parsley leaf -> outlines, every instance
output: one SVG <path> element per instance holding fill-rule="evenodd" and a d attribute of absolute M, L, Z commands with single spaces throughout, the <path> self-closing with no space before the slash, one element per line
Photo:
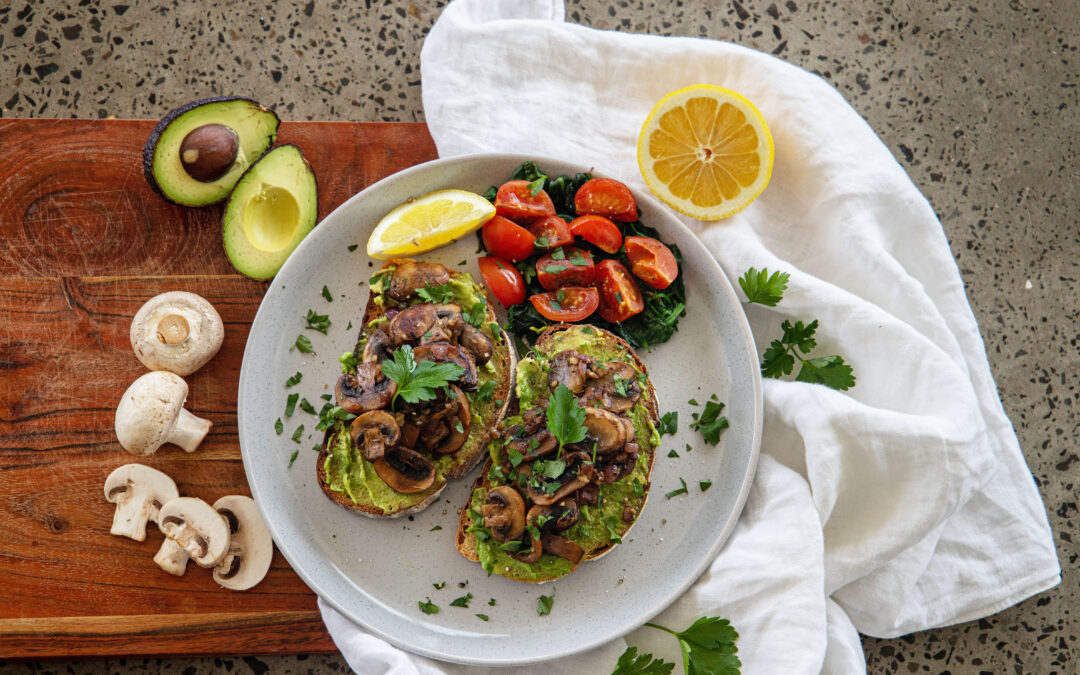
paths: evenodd
<path fill-rule="evenodd" d="M 301 381 L 303 376 L 301 372 L 297 371 L 294 375 L 288 378 L 285 383 L 285 387 L 288 388 L 297 384 Z"/>
<path fill-rule="evenodd" d="M 277 435 L 281 435 L 283 432 L 283 424 L 280 417 L 275 421 L 274 427 Z"/>
<path fill-rule="evenodd" d="M 353 244 L 346 247 L 351 252 L 355 251 L 359 246 L 358 244 Z"/>
<path fill-rule="evenodd" d="M 443 581 L 441 582 L 432 584 L 433 586 L 436 590 L 440 590 L 444 587 L 445 587 L 446 583 L 447 582 Z"/>
<path fill-rule="evenodd" d="M 299 450 L 294 450 L 291 455 L 290 458 L 288 465 L 288 468 L 292 468 L 291 467 L 298 456 L 299 452 Z"/>
<path fill-rule="evenodd" d="M 326 285 L 324 285 L 321 292 L 323 297 L 329 302 L 333 302 L 333 298 L 331 293 Z"/>
<path fill-rule="evenodd" d="M 331 324 L 328 315 L 323 315 L 315 313 L 313 310 L 309 309 L 305 318 L 306 324 L 305 328 L 317 331 L 325 335 Z"/>
<path fill-rule="evenodd" d="M 560 383 L 549 399 L 547 410 L 547 428 L 559 442 L 559 456 L 564 444 L 580 442 L 585 439 L 587 429 L 585 425 L 585 412 L 566 385 Z"/>
<path fill-rule="evenodd" d="M 615 391 L 620 397 L 629 398 L 629 393 L 627 389 L 627 381 L 617 374 L 616 373 L 613 377 Z"/>
<path fill-rule="evenodd" d="M 429 530 L 431 532 L 438 531 L 443 529 L 441 525 L 436 525 Z"/>
<path fill-rule="evenodd" d="M 467 311 L 463 309 L 462 314 L 464 320 L 470 324 L 477 328 L 481 328 L 487 317 L 486 306 L 486 302 L 485 298 L 481 296 Z"/>
<path fill-rule="evenodd" d="M 682 487 L 671 491 L 665 494 L 665 497 L 669 499 L 679 495 L 686 494 L 688 490 L 685 480 L 680 477 L 680 481 L 682 485 Z"/>
<path fill-rule="evenodd" d="M 550 244 L 549 238 L 545 236 L 540 236 L 542 237 L 537 237 L 534 241 L 534 247 L 538 249 L 545 249 L 549 248 Z"/>
<path fill-rule="evenodd" d="M 673 450 L 670 450 L 667 456 L 670 458 L 677 458 L 680 456 L 679 455 L 675 449 L 671 449 Z"/>
<path fill-rule="evenodd" d="M 299 399 L 299 393 L 288 394 L 287 401 L 285 410 L 285 414 L 287 417 L 291 417 L 295 411 L 295 407 Z"/>
<path fill-rule="evenodd" d="M 851 366 L 845 363 L 842 357 L 838 355 L 834 355 L 805 360 L 800 371 L 796 377 L 796 381 L 818 383 L 823 384 L 833 389 L 845 390 L 855 385 L 855 379 Z"/>
<path fill-rule="evenodd" d="M 702 492 L 707 491 L 712 485 L 712 480 L 699 480 L 699 486 Z"/>
<path fill-rule="evenodd" d="M 495 598 L 490 598 L 488 602 L 489 607 L 490 606 L 494 606 L 496 605 L 496 601 Z"/>
<path fill-rule="evenodd" d="M 489 380 L 480 385 L 475 396 L 475 400 L 482 402 L 487 402 L 492 400 L 495 387 L 495 383 L 493 380 Z"/>
<path fill-rule="evenodd" d="M 789 273 L 774 272 L 770 277 L 767 269 L 757 270 L 751 266 L 738 282 L 743 291 L 747 295 L 747 303 L 756 303 L 773 307 L 781 300 L 789 279 Z"/>
<path fill-rule="evenodd" d="M 317 414 L 315 410 L 312 405 L 308 402 L 306 398 L 302 398 L 300 401 L 300 407 L 303 411 L 313 415 Z"/>
<path fill-rule="evenodd" d="M 488 615 L 479 613 L 478 613 L 474 615 L 479 618 L 483 621 L 488 621 L 489 619 Z"/>
<path fill-rule="evenodd" d="M 706 442 L 711 445 L 716 445 L 719 441 L 720 433 L 729 426 L 728 420 L 718 414 L 725 408 L 725 404 L 711 400 L 706 402 L 705 407 L 701 415 L 689 426 L 693 429 L 701 432 Z"/>
<path fill-rule="evenodd" d="M 429 596 L 426 601 L 422 601 L 418 602 L 419 608 L 422 612 L 429 615 L 439 613 L 439 607 L 431 602 Z"/>
<path fill-rule="evenodd" d="M 443 284 L 433 286 L 429 283 L 423 288 L 416 289 L 416 294 L 421 298 L 429 302 L 440 304 L 451 303 L 454 299 L 454 295 L 452 285 L 448 282 Z"/>
<path fill-rule="evenodd" d="M 537 179 L 530 182 L 527 186 L 531 196 L 536 197 L 544 187 L 547 176 L 541 173 Z"/>
<path fill-rule="evenodd" d="M 569 268 L 565 267 L 567 266 L 550 264 L 544 266 L 540 268 L 544 273 L 555 275 L 559 274 Z"/>
<path fill-rule="evenodd" d="M 764 377 L 778 378 L 791 373 L 797 360 L 802 364 L 795 381 L 823 384 L 836 390 L 846 390 L 856 385 L 856 380 L 851 366 L 838 355 L 820 357 L 809 359 L 805 358 L 800 354 L 807 354 L 818 345 L 814 336 L 818 327 L 818 321 L 814 320 L 808 324 L 798 321 L 793 324 L 785 320 L 781 325 L 784 335 L 778 340 L 773 340 L 762 356 L 761 372 Z"/>
<path fill-rule="evenodd" d="M 303 353 L 309 353 L 313 352 L 311 341 L 306 335 L 300 334 L 291 348 L 290 346 L 290 351 L 297 349 Z"/>
<path fill-rule="evenodd" d="M 672 411 L 661 416 L 658 430 L 659 436 L 668 435 L 673 435 L 677 433 L 678 421 L 678 411 Z"/>
<path fill-rule="evenodd" d="M 539 616 L 544 616 L 549 614 L 553 606 L 554 597 L 554 593 L 550 596 L 541 595 L 537 600 L 537 612 Z"/>
<path fill-rule="evenodd" d="M 356 415 L 346 411 L 339 406 L 335 406 L 328 402 L 323 407 L 319 414 L 320 420 L 316 427 L 316 431 L 323 431 L 331 427 L 338 420 L 346 422 L 356 418 Z"/>
<path fill-rule="evenodd" d="M 392 401 L 392 405 L 399 397 L 410 403 L 433 400 L 436 396 L 436 389 L 446 387 L 449 382 L 458 380 L 464 372 L 464 368 L 452 363 L 438 363 L 430 361 L 415 361 L 411 345 L 406 345 L 392 352 L 393 359 L 382 361 L 382 373 L 397 383 L 397 390 Z"/>
<path fill-rule="evenodd" d="M 292 435 L 291 440 L 296 443 L 300 443 L 300 438 L 304 430 L 304 425 L 302 424 L 297 428 Z"/>
<path fill-rule="evenodd" d="M 474 595 L 470 592 L 463 596 L 459 597 L 452 601 L 451 600 L 450 606 L 468 608 L 470 602 Z"/>
<path fill-rule="evenodd" d="M 675 664 L 664 661 L 658 658 L 654 659 L 652 653 L 647 653 L 637 656 L 637 647 L 628 647 L 619 658 L 612 675 L 667 675 L 671 673 Z"/>
<path fill-rule="evenodd" d="M 701 617 L 683 632 L 676 632 L 651 622 L 644 625 L 670 633 L 678 639 L 683 656 L 684 668 L 687 675 L 739 675 L 742 664 L 737 655 L 737 648 L 735 644 L 738 634 L 726 619 L 715 617 Z"/>

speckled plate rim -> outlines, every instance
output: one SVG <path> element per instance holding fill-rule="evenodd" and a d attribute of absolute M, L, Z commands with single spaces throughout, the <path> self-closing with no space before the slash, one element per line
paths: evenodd
<path fill-rule="evenodd" d="M 252 455 L 245 430 L 245 384 L 250 378 L 256 359 L 256 341 L 251 339 L 275 296 L 276 282 L 290 277 L 291 270 L 298 268 L 318 237 L 335 236 L 335 223 L 359 202 L 397 182 L 428 174 L 437 174 L 458 165 L 475 162 L 490 162 L 516 166 L 525 161 L 533 161 L 542 166 L 566 166 L 566 161 L 534 155 L 489 153 L 437 159 L 410 167 L 382 179 L 355 194 L 326 216 L 295 250 L 270 285 L 252 322 L 240 372 L 237 411 L 238 434 L 246 477 L 253 496 L 280 552 L 300 578 L 327 603 L 372 634 L 411 653 L 449 662 L 481 666 L 509 666 L 540 662 L 586 652 L 636 629 L 677 600 L 706 570 L 724 546 L 744 508 L 757 468 L 761 443 L 763 410 L 761 377 L 755 360 L 751 372 L 753 423 L 748 459 L 732 509 L 717 532 L 714 543 L 689 571 L 683 573 L 684 580 L 647 608 L 627 612 L 620 623 L 607 632 L 543 655 L 520 658 L 486 658 L 481 654 L 465 654 L 428 648 L 405 636 L 384 631 L 375 623 L 335 597 L 321 579 L 310 573 L 304 556 L 319 552 L 295 548 L 286 531 L 270 516 L 266 505 L 273 495 L 263 491 L 253 474 Z M 727 303 L 736 309 L 741 347 L 756 356 L 756 348 L 750 328 L 739 299 L 716 260 L 697 237 L 656 199 L 640 190 L 634 190 L 639 206 L 645 204 L 663 223 L 650 222 L 666 237 L 668 229 L 681 231 L 680 248 L 695 247 Z M 606 175 L 593 169 L 594 175 Z"/>

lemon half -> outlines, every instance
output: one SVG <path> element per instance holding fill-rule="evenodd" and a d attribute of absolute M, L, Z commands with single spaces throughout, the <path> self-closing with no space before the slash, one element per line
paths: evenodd
<path fill-rule="evenodd" d="M 418 254 L 447 245 L 476 230 L 495 215 L 495 206 L 480 195 L 460 189 L 449 189 L 429 193 L 399 206 L 383 217 L 370 236 L 367 245 L 367 252 L 370 257 L 381 259 Z"/>

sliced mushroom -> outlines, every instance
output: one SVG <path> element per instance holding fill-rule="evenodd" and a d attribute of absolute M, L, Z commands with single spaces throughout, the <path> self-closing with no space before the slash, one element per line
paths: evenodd
<path fill-rule="evenodd" d="M 541 542 L 544 553 L 560 557 L 568 560 L 575 565 L 579 563 L 584 554 L 584 549 L 577 544 L 563 537 L 551 533 L 547 533 L 542 536 Z"/>
<path fill-rule="evenodd" d="M 392 490 L 404 494 L 413 494 L 423 492 L 432 486 L 435 481 L 435 466 L 425 457 L 416 451 L 401 447 L 396 447 L 385 454 L 383 458 L 374 461 L 373 465 L 377 474 Z"/>
<path fill-rule="evenodd" d="M 523 461 L 531 461 L 539 457 L 548 455 L 558 447 L 558 441 L 545 426 L 532 434 L 519 439 L 515 438 L 509 442 L 508 447 L 523 455 Z"/>
<path fill-rule="evenodd" d="M 216 355 L 222 345 L 224 332 L 222 320 L 211 304 L 200 296 L 190 292 L 174 291 L 157 295 L 146 302 L 136 313 L 130 326 L 129 337 L 135 356 L 151 371 L 165 370 L 183 376 L 193 373 Z"/>
<path fill-rule="evenodd" d="M 163 504 L 178 497 L 178 491 L 174 481 L 167 475 L 155 469 L 139 464 L 126 464 L 115 469 L 107 478 L 104 485 L 104 495 L 107 501 L 116 504 L 111 530 L 111 534 L 130 538 L 137 541 L 144 541 L 147 521 L 157 522 L 159 510 Z"/>
<path fill-rule="evenodd" d="M 605 409 L 592 407 L 585 407 L 585 424 L 587 428 L 586 447 L 591 447 L 595 444 L 595 450 L 598 455 L 603 455 L 618 451 L 625 445 L 628 439 L 627 429 L 621 417 Z"/>
<path fill-rule="evenodd" d="M 482 365 L 489 361 L 493 352 L 493 344 L 491 340 L 484 332 L 470 324 L 464 323 L 463 322 L 460 335 L 460 344 L 472 354 L 477 364 Z"/>
<path fill-rule="evenodd" d="M 368 336 L 362 351 L 361 361 L 364 363 L 373 363 L 380 364 L 386 360 L 392 359 L 392 346 L 390 337 L 386 331 L 385 324 L 379 324 L 376 328 L 372 330 Z"/>
<path fill-rule="evenodd" d="M 436 342 L 415 348 L 414 357 L 416 361 L 451 362 L 463 368 L 464 372 L 456 382 L 464 389 L 471 391 L 476 389 L 478 384 L 476 365 L 470 353 L 448 342 Z"/>
<path fill-rule="evenodd" d="M 456 451 L 463 446 L 469 435 L 472 421 L 471 412 L 467 398 L 458 386 L 450 385 L 448 390 L 452 393 L 449 398 L 451 403 L 456 405 L 456 410 L 442 420 L 449 430 L 449 435 L 433 450 L 439 454 L 448 454 Z"/>
<path fill-rule="evenodd" d="M 531 531 L 526 530 L 530 546 L 529 548 L 518 552 L 511 552 L 510 556 L 519 561 L 529 564 L 539 561 L 543 553 L 542 540 Z"/>
<path fill-rule="evenodd" d="M 167 572 L 176 576 L 183 576 L 186 571 L 187 564 L 190 559 L 190 555 L 180 544 L 173 540 L 166 537 L 163 541 L 153 560 L 162 569 Z"/>
<path fill-rule="evenodd" d="M 637 459 L 636 455 L 631 455 L 627 453 L 618 453 L 613 457 L 604 461 L 597 462 L 596 471 L 596 476 L 595 480 L 597 484 L 608 484 L 613 483 L 629 475 L 633 470 Z"/>
<path fill-rule="evenodd" d="M 554 493 L 548 494 L 542 489 L 528 483 L 527 494 L 534 504 L 545 506 L 553 504 L 567 497 L 580 488 L 590 483 L 594 475 L 594 470 L 588 456 L 582 452 L 573 452 L 565 454 L 566 469 L 557 480 L 561 485 Z"/>
<path fill-rule="evenodd" d="M 421 303 L 398 312 L 387 324 L 387 330 L 392 343 L 396 346 L 418 343 L 427 335 L 430 341 L 433 329 L 437 327 L 439 316 L 435 305 L 431 303 Z"/>
<path fill-rule="evenodd" d="M 214 567 L 223 560 L 228 551 L 230 543 L 230 532 L 227 520 L 202 499 L 186 497 L 178 497 L 166 503 L 161 507 L 159 515 L 159 526 L 165 535 L 187 553 L 195 563 L 202 567 Z M 159 556 L 165 557 L 169 555 L 159 550 Z"/>
<path fill-rule="evenodd" d="M 396 383 L 383 375 L 379 363 L 362 363 L 358 365 L 356 373 L 345 373 L 339 378 L 335 390 L 338 405 L 343 409 L 353 414 L 384 408 L 389 405 L 397 389 Z"/>
<path fill-rule="evenodd" d="M 610 361 L 605 364 L 602 376 L 589 383 L 581 397 L 582 405 L 600 407 L 615 412 L 622 412 L 631 408 L 641 396 L 642 388 L 638 378 L 638 372 L 634 367 L 627 363 L 619 361 Z"/>
<path fill-rule="evenodd" d="M 273 554 L 273 543 L 269 532 L 253 500 L 247 496 L 231 495 L 220 498 L 212 507 L 226 519 L 230 532 L 230 541 L 227 554 L 213 571 L 213 577 L 219 585 L 234 590 L 246 590 L 258 584 L 268 572 Z"/>
<path fill-rule="evenodd" d="M 535 526 L 542 532 L 560 532 L 574 525 L 580 519 L 580 512 L 575 501 L 571 498 L 561 500 L 557 504 L 547 505 L 535 505 L 530 508 L 527 514 L 527 523 Z"/>
<path fill-rule="evenodd" d="M 567 350 L 557 353 L 551 360 L 548 381 L 549 386 L 553 391 L 560 384 L 564 384 L 573 394 L 580 394 L 585 386 L 587 368 L 592 362 L 591 358 L 574 350 Z"/>
<path fill-rule="evenodd" d="M 405 301 L 414 295 L 417 289 L 422 288 L 427 285 L 436 286 L 450 282 L 450 273 L 444 266 L 432 263 L 410 261 L 399 264 L 393 273 L 387 293 L 389 297 L 399 301 Z"/>
<path fill-rule="evenodd" d="M 197 417 L 183 408 L 189 388 L 182 378 L 168 371 L 156 371 L 142 375 L 131 384 L 122 397 L 117 409 L 115 419 L 115 431 L 121 445 L 129 452 L 143 456 L 153 454 L 163 443 L 174 443 L 188 452 L 194 451 L 205 437 L 212 425 L 210 421 Z"/>
<path fill-rule="evenodd" d="M 394 416 L 382 410 L 373 410 L 360 415 L 351 423 L 350 432 L 353 447 L 359 447 L 364 458 L 373 461 L 384 456 L 385 451 L 398 443 L 400 436 L 399 426 Z"/>
<path fill-rule="evenodd" d="M 496 540 L 503 542 L 515 540 L 523 535 L 526 525 L 526 515 L 524 502 L 521 496 L 514 488 L 507 486 L 498 486 L 488 492 L 485 504 L 481 506 L 481 512 L 484 518 L 484 525 Z"/>

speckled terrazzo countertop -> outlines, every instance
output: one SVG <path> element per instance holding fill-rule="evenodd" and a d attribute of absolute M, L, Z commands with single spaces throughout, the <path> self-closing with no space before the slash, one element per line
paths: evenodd
<path fill-rule="evenodd" d="M 767 1 L 567 0 L 568 20 L 603 29 L 726 39 L 771 53 L 817 73 L 836 86 L 877 131 L 937 210 L 951 244 L 984 338 L 1001 395 L 1045 501 L 1063 569 L 1062 585 L 987 619 L 891 640 L 863 639 L 870 672 L 991 673 L 1074 673 L 1079 671 L 1080 551 L 1072 539 L 1078 518 L 1080 346 L 1080 228 L 1080 114 L 1078 108 L 1080 9 L 1073 0 L 947 3 L 918 0 Z M 419 45 L 445 3 L 378 0 L 224 3 L 178 1 L 160 3 L 0 0 L 0 117 L 156 117 L 193 98 L 225 94 L 249 95 L 278 110 L 284 119 L 338 119 L 368 121 L 422 121 L 419 68 Z M 0 672 L 297 673 L 349 670 L 340 656 L 114 660 L 110 661 L 1 665 Z"/>

